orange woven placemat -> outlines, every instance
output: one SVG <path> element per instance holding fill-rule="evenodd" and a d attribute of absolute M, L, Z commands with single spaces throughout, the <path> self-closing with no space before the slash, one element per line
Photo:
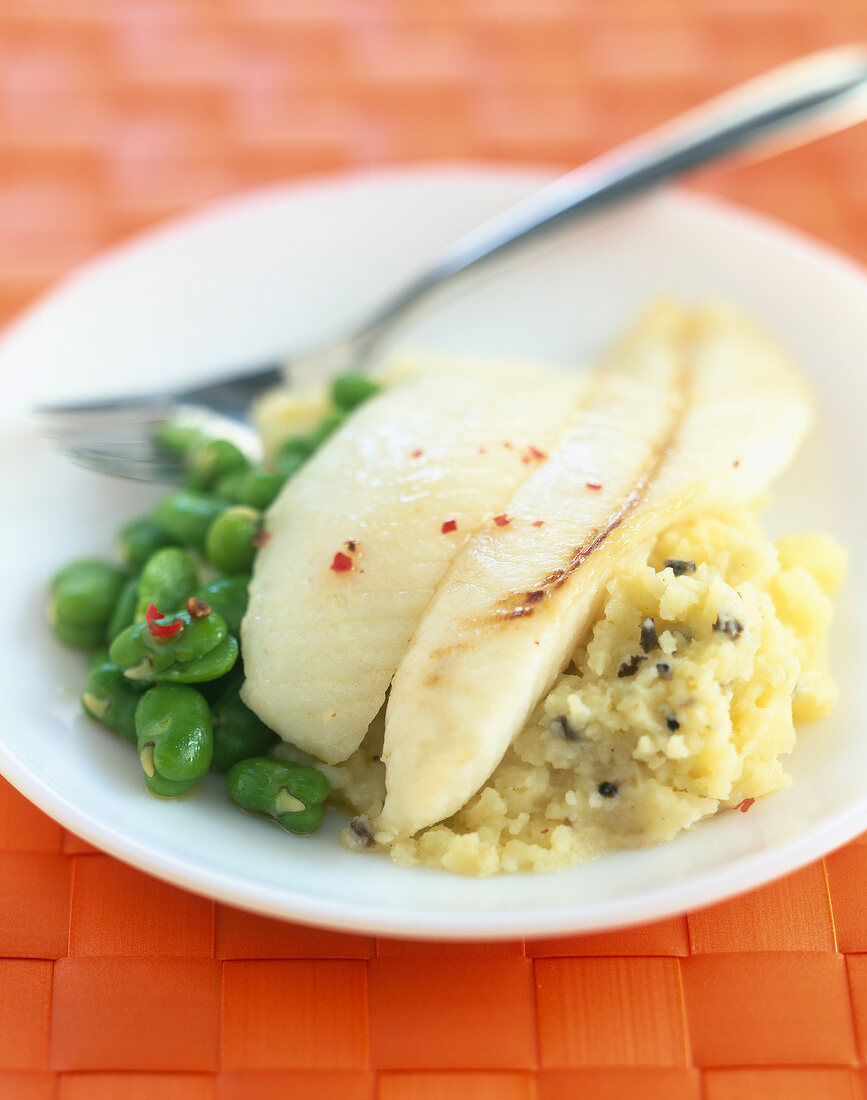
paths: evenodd
<path fill-rule="evenodd" d="M 713 909 L 623 932 L 496 945 L 430 945 L 331 933 L 252 916 L 167 886 L 96 852 L 60 829 L 0 779 L 0 1098 L 12 1100 L 228 1100 L 306 1097 L 341 1100 L 533 1100 L 640 1096 L 644 1100 L 863 1097 L 867 1043 L 867 844 L 861 841 L 769 887 Z M 867 37 L 866 0 L 411 0 L 0 0 L 0 320 L 9 318 L 56 278 L 105 245 L 214 196 L 258 183 L 365 164 L 463 158 L 572 165 L 738 79 L 813 48 Z M 706 171 L 694 184 L 761 209 L 867 260 L 867 141 L 863 128 L 757 166 Z"/>

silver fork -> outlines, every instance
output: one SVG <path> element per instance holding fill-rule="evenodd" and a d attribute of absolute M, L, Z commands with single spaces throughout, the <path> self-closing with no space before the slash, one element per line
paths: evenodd
<path fill-rule="evenodd" d="M 109 474 L 146 481 L 172 480 L 179 473 L 178 461 L 155 443 L 156 425 L 169 418 L 199 425 L 211 434 L 231 437 L 255 457 L 256 440 L 245 419 L 252 400 L 287 377 L 299 383 L 325 379 L 347 368 L 364 369 L 385 335 L 418 303 L 441 284 L 512 247 L 574 219 L 625 200 L 710 161 L 752 145 L 770 153 L 855 124 L 867 117 L 867 48 L 850 46 L 820 52 L 770 71 L 601 156 L 551 183 L 458 239 L 423 272 L 354 331 L 284 365 L 275 364 L 177 392 L 70 405 L 40 407 L 48 431 L 63 452 L 80 465 Z"/>

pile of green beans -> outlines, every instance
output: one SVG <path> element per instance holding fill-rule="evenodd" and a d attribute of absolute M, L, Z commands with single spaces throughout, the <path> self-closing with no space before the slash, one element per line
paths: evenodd
<path fill-rule="evenodd" d="M 378 386 L 360 374 L 344 374 L 332 381 L 330 410 L 312 433 L 287 440 L 272 466 L 256 466 L 229 440 L 205 438 L 199 431 L 167 422 L 157 433 L 160 444 L 183 459 L 183 484 L 157 504 L 150 515 L 126 523 L 117 537 L 121 565 L 90 558 L 69 562 L 50 581 L 49 614 L 57 639 L 70 646 L 93 652 L 81 706 L 90 717 L 136 745 L 146 787 L 152 794 L 169 799 L 185 795 L 212 769 L 225 774 L 228 794 L 242 808 L 268 816 L 293 834 L 311 833 L 321 824 L 330 785 L 317 769 L 266 756 L 280 738 L 246 707 L 241 697 L 244 675 L 238 634 L 247 604 L 248 583 L 264 522 L 264 513 L 284 485 L 355 408 L 378 392 Z"/>

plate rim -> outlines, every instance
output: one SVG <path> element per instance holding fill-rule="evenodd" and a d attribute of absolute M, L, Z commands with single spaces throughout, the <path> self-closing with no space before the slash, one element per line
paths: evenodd
<path fill-rule="evenodd" d="M 316 897 L 259 882 L 252 887 L 236 872 L 200 868 L 190 860 L 126 837 L 53 789 L 16 754 L 0 733 L 0 771 L 24 796 L 66 828 L 121 861 L 182 888 L 248 911 L 336 930 L 440 940 L 487 940 L 612 930 L 672 916 L 730 898 L 777 879 L 847 843 L 867 827 L 867 787 L 861 799 L 792 840 L 732 860 L 722 868 L 690 875 L 686 881 L 662 886 L 644 894 L 641 915 L 624 911 L 636 904 L 631 898 L 595 900 L 591 918 L 562 904 L 548 909 L 472 910 L 405 913 L 385 900 L 378 909 L 366 902 L 354 908 L 351 900 Z M 0 360 L 11 338 L 40 320 L 41 313 L 78 281 L 126 259 L 156 242 L 234 214 L 265 197 L 397 182 L 411 187 L 447 177 L 531 185 L 550 179 L 551 172 L 540 168 L 440 164 L 347 172 L 271 185 L 230 195 L 162 223 L 104 251 L 71 271 L 14 319 L 0 337 Z M 853 257 L 773 218 L 723 199 L 679 187 L 661 194 L 661 201 L 676 203 L 690 215 L 719 226 L 747 232 L 819 266 L 867 299 L 867 272 Z"/>

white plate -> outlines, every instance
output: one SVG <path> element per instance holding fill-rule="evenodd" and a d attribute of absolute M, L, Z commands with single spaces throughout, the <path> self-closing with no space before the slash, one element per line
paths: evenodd
<path fill-rule="evenodd" d="M 156 494 L 144 487 L 86 474 L 51 453 L 24 412 L 35 400 L 158 386 L 261 359 L 281 348 L 300 347 L 359 315 L 395 287 L 438 246 L 539 183 L 541 175 L 463 169 L 360 176 L 312 186 L 275 188 L 228 201 L 121 249 L 76 274 L 19 322 L 0 345 L 0 499 L 5 533 L 0 546 L 4 590 L 0 770 L 35 803 L 90 842 L 155 875 L 239 906 L 329 927 L 412 936 L 483 938 L 610 928 L 700 906 L 777 877 L 843 843 L 867 826 L 867 746 L 865 681 L 865 428 L 867 341 L 867 281 L 850 263 L 780 228 L 704 199 L 676 193 L 661 194 L 563 235 L 444 302 L 401 340 L 453 349 L 580 361 L 601 349 L 650 297 L 665 290 L 692 299 L 721 294 L 742 304 L 792 349 L 814 379 L 819 407 L 818 428 L 774 496 L 773 527 L 830 529 L 853 550 L 853 574 L 834 629 L 833 660 L 843 699 L 831 721 L 805 730 L 790 761 L 794 786 L 757 803 L 749 814 L 724 813 L 663 847 L 611 856 L 562 874 L 469 880 L 430 870 L 394 868 L 385 858 L 351 855 L 339 848 L 337 815 L 313 838 L 298 840 L 230 805 L 213 776 L 191 797 L 169 805 L 147 796 L 130 745 L 84 720 L 77 705 L 84 660 L 54 644 L 44 619 L 45 579 L 63 560 L 82 553 L 106 552 L 120 522 L 146 510 Z"/>

